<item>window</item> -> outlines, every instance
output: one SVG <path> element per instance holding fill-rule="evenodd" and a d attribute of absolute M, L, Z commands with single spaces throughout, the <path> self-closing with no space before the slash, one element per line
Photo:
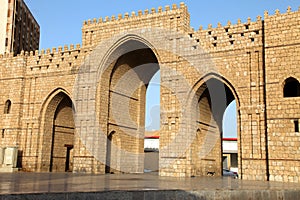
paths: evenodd
<path fill-rule="evenodd" d="M 299 132 L 299 121 L 298 120 L 294 120 L 294 122 L 295 132 Z"/>
<path fill-rule="evenodd" d="M 294 78 L 290 77 L 291 78 L 287 78 L 284 83 L 284 89 L 283 94 L 284 92 L 284 97 L 299 97 L 300 95 L 300 84 L 298 80 Z"/>
<path fill-rule="evenodd" d="M 8 100 L 5 102 L 4 113 L 5 114 L 9 114 L 11 109 L 11 102 L 12 101 Z"/>

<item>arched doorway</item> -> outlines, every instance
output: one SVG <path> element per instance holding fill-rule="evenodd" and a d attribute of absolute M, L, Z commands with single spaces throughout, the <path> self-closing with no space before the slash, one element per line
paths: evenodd
<path fill-rule="evenodd" d="M 195 93 L 195 99 L 193 107 L 196 107 L 192 120 L 194 124 L 195 136 L 191 149 L 191 161 L 192 167 L 191 176 L 221 176 L 223 167 L 222 158 L 223 149 L 222 144 L 223 132 L 222 134 L 223 126 L 223 119 L 224 113 L 227 107 L 232 101 L 236 100 L 237 104 L 238 104 L 237 96 L 229 83 L 222 79 L 217 77 L 212 77 L 201 83 Z"/>
<path fill-rule="evenodd" d="M 151 48 L 143 43 L 136 40 L 128 40 L 115 49 L 115 51 L 111 53 L 111 57 L 116 57 L 105 70 L 101 76 L 99 85 L 97 91 L 98 100 L 97 100 L 100 126 L 105 127 L 107 136 L 106 165 L 105 169 L 106 173 L 118 173 L 123 172 L 125 173 L 144 172 L 144 147 L 145 125 L 145 116 L 146 94 L 147 88 L 150 81 L 154 75 L 159 69 L 158 61 L 155 54 Z M 125 48 L 126 52 L 120 53 Z M 107 101 L 108 104 L 102 103 Z"/>
<path fill-rule="evenodd" d="M 73 115 L 72 102 L 69 96 L 65 93 L 61 91 L 58 91 L 49 96 L 49 103 L 46 104 L 46 108 L 44 113 L 43 122 L 43 133 L 42 138 L 43 140 L 40 152 L 41 154 L 41 160 L 40 169 L 41 171 L 58 172 L 67 172 L 72 171 L 73 167 L 73 155 L 74 135 L 74 131 L 75 127 Z"/>

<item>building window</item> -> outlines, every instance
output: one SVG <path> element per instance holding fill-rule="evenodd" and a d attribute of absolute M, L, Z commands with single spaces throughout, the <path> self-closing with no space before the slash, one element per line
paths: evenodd
<path fill-rule="evenodd" d="M 284 97 L 299 97 L 300 95 L 300 84 L 298 80 L 294 78 L 290 77 L 291 78 L 286 79 L 284 83 Z"/>
<path fill-rule="evenodd" d="M 294 126 L 295 132 L 299 132 L 299 120 L 294 120 Z"/>
<path fill-rule="evenodd" d="M 5 114 L 9 114 L 11 110 L 11 102 L 12 101 L 8 100 L 5 102 L 4 113 Z"/>

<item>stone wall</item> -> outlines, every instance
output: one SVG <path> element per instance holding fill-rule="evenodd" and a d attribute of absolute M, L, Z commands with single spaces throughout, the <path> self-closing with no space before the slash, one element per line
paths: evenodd
<path fill-rule="evenodd" d="M 189 14 L 185 4 L 169 7 L 147 10 L 121 16 L 84 22 L 82 30 L 83 47 L 73 45 L 33 52 L 24 52 L 14 57 L 8 54 L 0 57 L 0 84 L 1 88 L 0 105 L 4 110 L 7 100 L 11 101 L 10 113 L 0 115 L 0 147 L 18 146 L 22 170 L 27 171 L 51 171 L 51 155 L 57 151 L 61 160 L 55 161 L 58 171 L 63 171 L 66 161 L 65 150 L 73 144 L 71 167 L 75 172 L 102 173 L 109 172 L 142 172 L 144 159 L 143 144 L 145 113 L 145 94 L 148 82 L 158 69 L 161 74 L 161 127 L 159 163 L 161 176 L 186 176 L 221 175 L 222 164 L 221 153 L 222 119 L 225 108 L 232 100 L 236 100 L 237 108 L 239 178 L 253 180 L 272 180 L 290 182 L 298 182 L 298 156 L 299 131 L 296 126 L 298 122 L 299 97 L 283 98 L 283 91 L 287 78 L 292 77 L 299 81 L 299 42 L 300 28 L 299 11 L 292 12 L 289 8 L 283 15 L 278 11 L 273 15 L 264 14 L 264 20 L 259 15 L 255 21 L 248 19 L 246 23 L 238 20 L 237 24 L 218 25 L 214 29 L 211 25 L 206 29 L 201 28 L 195 31 L 190 27 Z M 67 107 L 68 111 L 66 115 L 62 114 L 61 123 L 64 127 L 57 128 L 55 118 L 60 109 L 59 104 L 65 98 L 72 100 L 75 116 L 71 114 L 71 103 Z M 54 141 L 54 148 L 51 146 L 54 134 L 71 132 L 70 137 L 62 136 L 59 141 Z"/>
<path fill-rule="evenodd" d="M 268 137 L 269 161 L 268 163 L 270 167 L 270 180 L 289 182 L 299 182 L 299 146 L 300 142 L 299 137 L 299 131 L 295 130 L 295 121 L 298 125 L 300 116 L 299 110 L 300 106 L 300 97 L 284 97 L 284 87 L 287 79 L 291 77 L 297 79 L 299 82 L 300 74 L 299 68 L 300 62 L 300 53 L 299 49 L 300 35 L 300 12 L 291 12 L 290 7 L 286 13 L 281 14 L 277 9 L 274 15 L 269 15 L 266 11 L 265 16 L 265 34 L 266 84 L 267 96 L 266 94 L 267 110 L 267 121 L 268 127 L 267 131 Z"/>

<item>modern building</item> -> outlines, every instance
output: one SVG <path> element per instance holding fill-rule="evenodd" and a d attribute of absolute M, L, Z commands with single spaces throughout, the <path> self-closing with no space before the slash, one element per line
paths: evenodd
<path fill-rule="evenodd" d="M 0 6 L 1 4 L 0 11 L 0 54 L 8 53 L 11 52 L 15 55 L 19 54 L 22 50 L 26 51 L 30 51 L 37 50 L 39 47 L 40 29 L 39 25 L 23 0 L 0 0 Z"/>
<path fill-rule="evenodd" d="M 236 172 L 238 172 L 238 151 L 237 138 L 223 138 L 222 141 L 223 165 L 223 169 L 227 169 Z"/>
<path fill-rule="evenodd" d="M 146 172 L 158 171 L 159 167 L 158 168 L 159 156 L 159 131 L 147 131 L 145 132 L 144 145 L 145 159 L 145 163 L 144 167 Z M 238 172 L 238 151 L 237 138 L 222 138 L 222 161 L 223 169 L 227 169 L 232 171 L 234 172 Z"/>
<path fill-rule="evenodd" d="M 144 162 L 144 172 L 154 172 L 159 171 L 159 132 L 158 130 L 156 131 L 147 131 L 145 132 L 144 145 L 144 151 L 145 155 Z"/>

